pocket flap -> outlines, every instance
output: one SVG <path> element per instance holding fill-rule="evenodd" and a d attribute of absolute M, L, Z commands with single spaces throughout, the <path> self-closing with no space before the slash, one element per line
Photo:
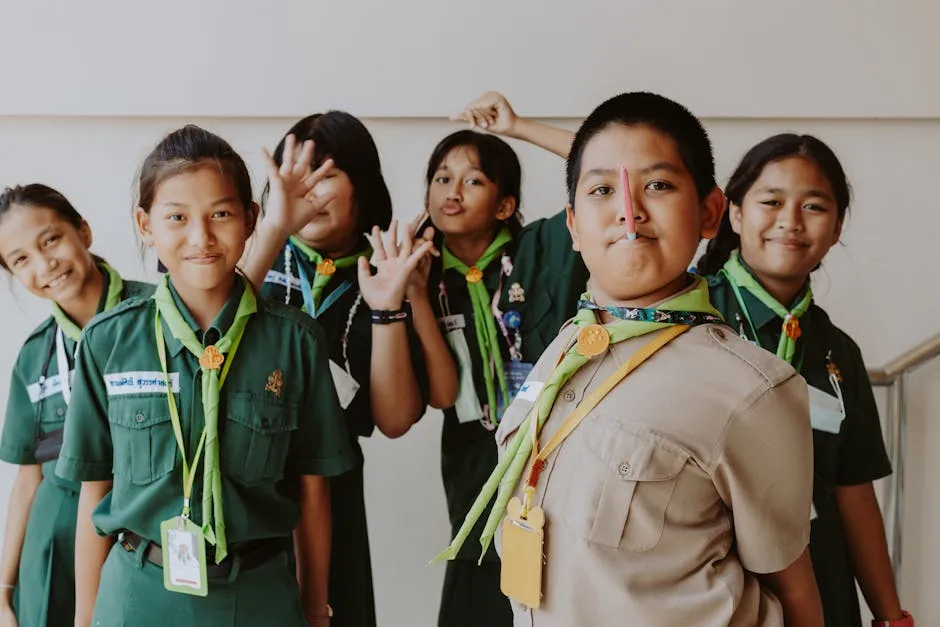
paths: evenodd
<path fill-rule="evenodd" d="M 170 421 L 168 401 L 166 396 L 157 398 L 151 397 L 122 396 L 109 398 L 108 407 L 108 418 L 110 423 L 133 429 L 142 429 L 147 428 Z"/>
<path fill-rule="evenodd" d="M 622 480 L 639 481 L 664 481 L 674 479 L 683 468 L 690 458 L 689 452 L 671 443 L 654 433 L 627 425 L 617 424 L 613 420 L 597 415 L 596 420 L 607 424 L 597 424 L 586 430 L 584 435 L 587 446 L 612 472 L 620 476 Z"/>
<path fill-rule="evenodd" d="M 298 408 L 291 404 L 273 402 L 269 399 L 248 393 L 237 393 L 228 399 L 226 417 L 230 420 L 257 432 L 268 434 L 282 433 L 297 430 L 299 423 L 299 415 Z"/>

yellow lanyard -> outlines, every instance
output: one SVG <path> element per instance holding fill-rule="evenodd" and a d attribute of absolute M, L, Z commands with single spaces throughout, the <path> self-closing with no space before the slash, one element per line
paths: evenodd
<path fill-rule="evenodd" d="M 532 497 L 541 471 L 547 458 L 580 424 L 597 405 L 615 386 L 660 349 L 677 337 L 692 327 L 685 325 L 676 325 L 667 328 L 647 342 L 585 399 L 561 425 L 544 448 L 539 452 L 538 437 L 538 398 L 530 415 L 531 420 L 530 431 L 533 441 L 532 453 L 530 457 L 530 469 L 524 490 L 523 517 L 527 515 L 530 509 Z"/>
<path fill-rule="evenodd" d="M 183 487 L 183 503 L 182 518 L 188 518 L 191 510 L 191 496 L 197 467 L 204 448 L 207 432 L 206 426 L 203 428 L 191 465 L 187 461 L 185 453 L 185 447 L 177 405 L 173 393 L 167 365 L 166 349 L 164 334 L 160 320 L 160 314 L 158 310 L 155 315 L 155 330 L 158 353 L 166 385 L 169 413 L 182 461 Z M 219 386 L 220 390 L 224 383 L 238 346 L 237 341 L 231 348 L 221 373 Z"/>

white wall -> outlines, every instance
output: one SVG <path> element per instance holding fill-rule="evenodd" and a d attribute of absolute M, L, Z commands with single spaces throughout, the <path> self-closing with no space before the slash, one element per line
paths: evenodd
<path fill-rule="evenodd" d="M 870 364 L 878 366 L 937 330 L 940 306 L 931 273 L 940 258 L 933 247 L 940 228 L 940 213 L 932 186 L 940 161 L 934 149 L 940 144 L 940 121 L 774 120 L 750 121 L 706 120 L 715 144 L 721 179 L 725 179 L 745 149 L 769 134 L 788 129 L 818 133 L 838 151 L 854 183 L 855 200 L 843 247 L 833 250 L 816 279 L 816 294 L 835 320 L 857 340 Z M 41 180 L 60 188 L 88 218 L 94 228 L 95 248 L 130 277 L 146 276 L 130 223 L 131 186 L 135 170 L 151 145 L 180 121 L 169 119 L 0 118 L 0 176 L 5 183 Z M 439 414 L 431 413 L 404 439 L 392 442 L 378 436 L 366 443 L 367 488 L 381 626 L 433 625 L 443 567 L 426 565 L 449 536 L 439 472 Z M 905 538 L 906 548 L 902 584 L 904 601 L 924 624 L 940 624 L 940 605 L 931 595 L 930 583 L 940 579 L 940 538 L 930 531 L 940 526 L 940 495 L 926 478 L 940 474 L 940 461 L 930 452 L 939 446 L 940 362 L 917 373 L 912 380 Z M 377 139 L 398 215 L 415 216 L 422 203 L 424 164 L 434 144 L 455 126 L 429 119 L 408 121 L 368 119 L 367 123 Z M 49 309 L 15 285 L 0 291 L 0 398 L 6 398 L 9 372 L 21 341 Z M 563 167 L 561 159 L 516 143 L 525 167 L 524 212 L 531 219 L 557 211 L 564 203 Z M 230 140 L 249 161 L 258 183 L 261 179 L 260 146 L 273 146 L 292 120 L 195 119 Z M 0 512 L 4 507 L 14 468 L 0 466 Z M 555 121 L 574 128 L 577 120 Z"/>
<path fill-rule="evenodd" d="M 879 365 L 938 330 L 940 300 L 933 275 L 940 210 L 934 187 L 940 166 L 940 86 L 934 65 L 940 54 L 940 4 L 926 0 L 853 0 L 772 2 L 768 0 L 690 0 L 645 4 L 597 0 L 482 0 L 476 3 L 363 0 L 347 2 L 273 0 L 264 3 L 168 0 L 150 4 L 115 0 L 6 2 L 0 2 L 0 185 L 39 180 L 61 189 L 91 221 L 96 249 L 131 278 L 152 276 L 154 261 L 142 262 L 132 230 L 130 211 L 134 170 L 162 133 L 191 120 L 229 138 L 261 180 L 260 146 L 272 147 L 295 117 L 334 106 L 363 116 L 376 137 L 398 215 L 408 219 L 422 208 L 424 163 L 434 144 L 455 126 L 439 119 L 488 88 L 505 90 L 520 112 L 553 119 L 570 127 L 605 96 L 630 87 L 658 91 L 678 98 L 705 118 L 714 140 L 722 181 L 748 146 L 781 129 L 816 133 L 834 146 L 856 187 L 853 211 L 842 246 L 831 253 L 815 282 L 818 299 L 861 346 L 870 365 Z M 366 444 L 367 486 L 380 623 L 384 627 L 434 625 L 443 567 L 426 563 L 449 539 L 439 472 L 439 416 L 431 413 L 404 439 L 393 443 L 378 436 Z M 924 625 L 940 625 L 940 603 L 930 596 L 940 573 L 940 494 L 927 478 L 940 474 L 940 461 L 932 453 L 940 444 L 938 362 L 913 375 L 911 393 L 902 598 Z M 6 397 L 10 369 L 21 342 L 49 309 L 15 286 L 0 291 L 0 399 Z M 518 145 L 525 169 L 524 210 L 530 220 L 560 210 L 564 203 L 563 166 L 558 158 Z M 0 465 L 0 512 L 4 512 L 14 468 Z"/>
<path fill-rule="evenodd" d="M 444 116 L 463 103 L 466 94 L 494 88 L 513 91 L 518 103 L 534 116 L 580 116 L 610 93 L 631 84 L 673 95 L 708 117 L 935 117 L 940 114 L 940 84 L 925 64 L 940 57 L 940 40 L 934 34 L 940 19 L 940 4 L 926 0 L 787 0 L 671 0 L 667 2 L 506 0 L 394 0 L 269 0 L 265 2 L 222 0 L 165 0 L 149 3 L 120 0 L 7 0 L 0 4 L 0 61 L 5 85 L 0 114 L 279 117 L 292 117 L 340 103 L 364 116 Z"/>

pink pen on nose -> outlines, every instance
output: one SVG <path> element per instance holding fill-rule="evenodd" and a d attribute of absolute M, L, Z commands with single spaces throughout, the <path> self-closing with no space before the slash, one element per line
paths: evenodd
<path fill-rule="evenodd" d="M 627 240 L 635 240 L 637 237 L 635 218 L 632 203 L 632 194 L 630 188 L 628 171 L 625 166 L 621 166 L 620 176 L 621 182 L 621 186 L 624 199 L 624 210 L 627 232 Z"/>

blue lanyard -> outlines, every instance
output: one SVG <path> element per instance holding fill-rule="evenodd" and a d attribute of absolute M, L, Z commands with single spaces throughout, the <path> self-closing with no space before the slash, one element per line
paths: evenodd
<path fill-rule="evenodd" d="M 311 285 L 299 256 L 300 252 L 291 244 L 287 244 L 291 247 L 295 257 L 299 274 L 303 299 L 305 304 L 304 308 L 313 318 L 317 318 L 321 315 L 340 299 L 353 285 L 352 281 L 346 280 L 325 297 L 318 310 L 316 307 L 312 296 Z"/>

